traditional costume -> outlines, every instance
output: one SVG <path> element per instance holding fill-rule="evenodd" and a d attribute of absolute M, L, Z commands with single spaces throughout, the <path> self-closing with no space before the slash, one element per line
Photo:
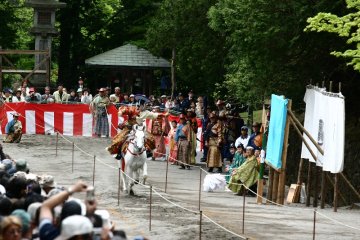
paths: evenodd
<path fill-rule="evenodd" d="M 19 143 L 21 139 L 22 135 L 22 125 L 20 121 L 18 119 L 19 115 L 18 113 L 14 113 L 13 116 L 14 117 L 13 120 L 12 120 L 6 124 L 5 131 L 6 135 L 4 141 L 4 142 L 9 143 Z"/>
<path fill-rule="evenodd" d="M 228 167 L 228 171 L 226 173 L 226 177 L 225 175 L 226 182 L 229 182 L 231 175 L 233 170 L 240 167 L 246 160 L 246 159 L 243 155 L 243 154 L 237 151 L 234 156 L 232 164 L 229 166 Z"/>
<path fill-rule="evenodd" d="M 209 172 L 212 172 L 214 167 L 218 168 L 218 172 L 222 172 L 222 160 L 220 147 L 223 141 L 223 135 L 222 126 L 220 122 L 218 121 L 213 121 L 216 120 L 216 115 L 212 113 L 209 117 L 210 119 L 214 119 L 208 125 L 206 131 L 206 137 L 207 135 L 206 143 L 209 149 L 208 148 L 207 161 L 207 167 L 209 168 Z"/>
<path fill-rule="evenodd" d="M 242 185 L 240 184 L 244 184 L 247 188 L 249 188 L 257 182 L 259 173 L 258 170 L 258 162 L 255 156 L 253 155 L 248 157 L 244 163 L 237 169 L 235 173 L 231 176 L 230 181 L 228 188 L 235 193 L 239 194 L 244 190 Z"/>
<path fill-rule="evenodd" d="M 188 112 L 190 111 L 191 112 L 191 116 L 188 116 L 188 121 L 187 119 L 189 126 L 190 133 L 189 131 L 190 139 L 190 146 L 189 150 L 190 158 L 190 163 L 194 165 L 196 162 L 196 152 L 197 138 L 197 134 L 198 126 L 196 116 L 191 110 L 188 110 Z"/>
<path fill-rule="evenodd" d="M 169 142 L 169 156 L 168 161 L 172 163 L 174 163 L 176 162 L 178 149 L 175 139 L 176 131 L 177 131 L 177 127 L 173 128 L 172 127 L 168 134 Z"/>
<path fill-rule="evenodd" d="M 166 155 L 165 141 L 165 137 L 169 132 L 169 130 L 170 126 L 167 118 L 162 115 L 158 115 L 158 117 L 154 119 L 150 120 L 150 126 L 149 124 L 150 129 L 148 130 L 153 136 L 155 140 L 155 144 L 156 148 L 153 154 L 153 160 L 158 159 L 156 158 L 161 158 L 165 159 Z M 154 107 L 154 108 L 157 114 L 160 108 L 157 106 L 158 107 Z"/>
<path fill-rule="evenodd" d="M 93 110 L 95 114 L 96 119 L 95 122 L 95 134 L 99 136 L 100 137 L 104 135 L 109 138 L 109 125 L 106 107 L 110 104 L 110 102 L 109 98 L 105 95 L 100 94 L 95 97 L 91 103 L 91 107 Z M 106 90 L 105 88 L 101 88 L 100 87 L 99 92 L 105 92 Z"/>
<path fill-rule="evenodd" d="M 190 136 L 190 129 L 189 125 L 184 123 L 185 117 L 182 113 L 180 116 L 180 122 L 176 131 L 175 140 L 178 144 L 178 150 L 177 157 L 178 161 L 182 162 L 183 163 L 190 164 L 189 148 Z M 182 169 L 185 169 L 185 165 L 180 163 Z M 186 165 L 188 169 L 190 169 L 190 165 Z"/>

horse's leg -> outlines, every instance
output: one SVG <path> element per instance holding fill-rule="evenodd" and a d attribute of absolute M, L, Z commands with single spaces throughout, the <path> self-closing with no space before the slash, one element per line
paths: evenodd
<path fill-rule="evenodd" d="M 147 172 L 147 168 L 146 157 L 144 158 L 145 160 L 143 166 L 143 179 L 142 183 L 145 184 L 147 179 L 148 173 Z"/>
<path fill-rule="evenodd" d="M 129 195 L 134 195 L 134 193 L 132 189 L 133 185 L 134 185 L 133 176 L 133 171 L 130 166 L 127 168 L 127 172 L 129 176 L 129 180 L 128 178 L 129 183 L 128 185 L 129 189 L 128 191 Z"/>

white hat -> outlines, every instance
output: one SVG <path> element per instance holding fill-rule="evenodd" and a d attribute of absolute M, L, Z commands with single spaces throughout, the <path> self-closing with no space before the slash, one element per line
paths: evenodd
<path fill-rule="evenodd" d="M 28 207 L 27 212 L 30 216 L 31 221 L 35 221 L 37 209 L 39 209 L 39 207 L 43 204 L 39 202 L 35 202 L 31 204 Z"/>
<path fill-rule="evenodd" d="M 84 90 L 82 88 L 78 88 L 77 93 L 82 92 Z"/>
<path fill-rule="evenodd" d="M 6 194 L 6 190 L 4 186 L 2 185 L 0 185 L 0 195 L 5 195 Z"/>
<path fill-rule="evenodd" d="M 55 239 L 60 240 L 66 240 L 78 235 L 91 234 L 93 230 L 93 225 L 91 222 L 87 217 L 78 215 L 74 215 L 66 218 L 62 221 L 61 228 L 61 232 L 60 236 Z"/>
<path fill-rule="evenodd" d="M 109 228 L 109 230 L 112 226 L 111 227 L 110 215 L 108 211 L 106 210 L 97 210 L 96 209 L 95 214 L 101 216 L 103 224 L 103 227 Z"/>
<path fill-rule="evenodd" d="M 136 95 L 132 94 L 128 97 L 136 97 L 134 96 Z"/>
<path fill-rule="evenodd" d="M 247 146 L 246 149 L 249 150 L 247 149 L 252 150 L 255 149 L 251 146 Z"/>
<path fill-rule="evenodd" d="M 49 187 L 51 188 L 56 187 L 57 184 L 56 183 L 54 180 L 54 177 L 50 175 L 43 175 L 41 178 L 41 179 L 40 183 L 42 187 Z"/>

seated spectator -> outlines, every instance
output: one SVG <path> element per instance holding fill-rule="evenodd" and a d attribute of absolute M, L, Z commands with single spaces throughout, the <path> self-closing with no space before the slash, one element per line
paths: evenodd
<path fill-rule="evenodd" d="M 78 88 L 77 93 L 77 102 L 81 102 L 82 98 L 83 91 L 82 88 Z"/>
<path fill-rule="evenodd" d="M 46 86 L 44 90 L 45 90 L 45 92 L 42 96 L 41 101 L 44 103 L 52 103 L 54 102 L 54 98 L 51 94 L 51 92 L 50 94 L 51 90 L 49 86 Z"/>
<path fill-rule="evenodd" d="M 129 97 L 129 104 L 136 104 L 135 97 L 134 93 L 133 95 L 132 93 Z"/>
<path fill-rule="evenodd" d="M 91 94 L 90 94 L 88 89 L 86 87 L 85 89 L 84 87 L 83 92 L 81 99 L 81 102 L 85 104 L 89 104 L 91 103 L 93 98 Z"/>
<path fill-rule="evenodd" d="M 130 103 L 129 100 L 129 96 L 126 92 L 123 96 L 123 101 L 120 103 L 125 104 L 129 104 Z"/>
<path fill-rule="evenodd" d="M 78 98 L 74 89 L 70 89 L 70 93 L 68 98 L 68 102 L 74 103 L 77 102 Z"/>
<path fill-rule="evenodd" d="M 12 98 L 12 93 L 11 89 L 7 88 L 5 88 L 3 92 L 3 97 L 2 95 L 3 101 L 7 103 L 12 102 L 13 96 Z"/>
<path fill-rule="evenodd" d="M 121 103 L 123 99 L 123 97 L 121 95 L 121 91 L 120 87 L 115 87 L 115 93 L 110 95 L 110 97 L 109 97 L 111 102 L 116 103 L 114 104 Z"/>
<path fill-rule="evenodd" d="M 24 99 L 25 102 L 26 100 L 25 101 L 26 98 L 29 94 L 29 88 L 21 87 L 21 95 Z"/>
<path fill-rule="evenodd" d="M 5 129 L 5 135 L 4 142 L 9 143 L 19 143 L 21 139 L 22 135 L 22 123 L 18 120 L 19 116 L 19 114 L 15 112 L 15 113 L 11 114 L 13 115 L 13 120 L 12 120 L 6 124 Z"/>
<path fill-rule="evenodd" d="M 243 184 L 246 188 L 250 188 L 252 186 L 257 182 L 258 176 L 258 163 L 256 158 L 254 154 L 254 148 L 250 146 L 249 145 L 246 149 L 246 153 L 247 157 L 246 161 L 238 168 L 233 171 L 231 175 L 230 182 L 228 186 L 229 189 L 235 193 L 235 194 L 240 195 L 247 190 L 240 184 Z"/>
<path fill-rule="evenodd" d="M 12 97 L 12 102 L 25 102 L 25 98 L 22 94 L 22 92 L 21 88 L 17 89 L 15 92 L 15 96 Z"/>
<path fill-rule="evenodd" d="M 58 86 L 58 90 L 53 93 L 53 98 L 54 96 L 55 103 L 65 103 L 67 102 L 69 97 L 65 90 L 65 89 L 62 84 L 59 84 Z"/>
<path fill-rule="evenodd" d="M 34 102 L 36 103 L 41 102 L 41 96 L 40 94 L 36 92 L 35 88 L 31 87 L 29 90 L 29 95 L 25 98 L 26 102 Z"/>
<path fill-rule="evenodd" d="M 246 160 L 243 154 L 244 153 L 244 149 L 242 144 L 240 144 L 237 148 L 231 165 L 226 165 L 225 170 L 227 176 L 225 176 L 226 180 L 226 182 L 229 182 L 231 174 L 232 174 L 233 170 L 234 170 L 241 166 L 245 161 Z"/>
<path fill-rule="evenodd" d="M 8 216 L 4 218 L 3 218 L 0 225 L 0 239 L 8 240 L 20 240 L 22 237 L 22 225 L 21 221 L 18 217 L 14 216 Z"/>

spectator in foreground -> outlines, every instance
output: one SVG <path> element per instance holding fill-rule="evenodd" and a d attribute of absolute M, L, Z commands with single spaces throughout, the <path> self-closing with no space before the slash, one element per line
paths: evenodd
<path fill-rule="evenodd" d="M 17 89 L 15 92 L 15 96 L 12 97 L 12 102 L 25 102 L 25 98 L 22 94 L 21 88 Z"/>
<path fill-rule="evenodd" d="M 14 216 L 8 216 L 4 218 L 3 218 L 1 222 L 0 229 L 0 238 L 6 240 L 21 240 L 22 236 L 22 225 L 21 221 L 18 217 Z"/>
<path fill-rule="evenodd" d="M 4 93 L 2 97 L 4 102 L 9 103 L 13 102 L 12 101 L 12 91 L 10 89 L 6 88 L 7 89 L 4 89 L 3 93 L 4 91 Z"/>
<path fill-rule="evenodd" d="M 88 89 L 86 87 L 84 90 L 83 88 L 83 93 L 81 97 L 81 102 L 86 104 L 90 104 L 93 98 L 91 94 L 90 94 Z"/>
<path fill-rule="evenodd" d="M 54 98 L 51 94 L 51 90 L 49 86 L 46 86 L 44 90 L 45 90 L 45 92 L 42 96 L 41 101 L 45 103 L 52 103 L 54 102 Z"/>
<path fill-rule="evenodd" d="M 68 96 L 68 95 L 64 89 L 62 84 L 59 84 L 58 86 L 58 90 L 53 93 L 54 99 L 56 104 L 57 103 L 62 103 L 67 102 L 69 97 Z"/>

